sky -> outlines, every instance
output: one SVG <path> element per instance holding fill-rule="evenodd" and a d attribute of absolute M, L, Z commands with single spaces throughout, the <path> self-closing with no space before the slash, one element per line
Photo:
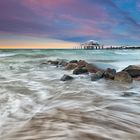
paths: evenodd
<path fill-rule="evenodd" d="M 80 43 L 84 42 L 88 40 L 98 40 L 101 44 L 112 45 L 133 45 L 140 46 L 140 0 L 0 0 L 0 48 L 70 48 L 76 46 Z"/>

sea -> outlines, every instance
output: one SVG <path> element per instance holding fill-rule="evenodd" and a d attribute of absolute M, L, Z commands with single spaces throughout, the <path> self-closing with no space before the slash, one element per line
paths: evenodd
<path fill-rule="evenodd" d="M 140 140 L 140 81 L 134 81 L 130 84 L 120 83 L 114 81 L 102 79 L 94 82 L 90 80 L 90 74 L 77 75 L 73 75 L 71 71 L 67 71 L 62 67 L 58 67 L 46 64 L 47 60 L 65 59 L 66 61 L 75 60 L 83 60 L 96 65 L 104 69 L 109 68 L 113 68 L 120 71 L 129 65 L 140 65 L 140 50 L 91 50 L 47 49 L 49 50 L 30 49 L 26 50 L 22 49 L 12 49 L 10 50 L 0 50 L 0 140 Z M 65 73 L 74 77 L 74 80 L 64 82 L 59 80 Z"/>

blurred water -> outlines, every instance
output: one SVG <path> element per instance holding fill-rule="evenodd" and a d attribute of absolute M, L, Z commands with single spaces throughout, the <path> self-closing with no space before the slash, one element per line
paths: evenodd
<path fill-rule="evenodd" d="M 78 59 L 78 60 L 83 59 L 91 63 L 95 63 L 101 67 L 113 67 L 120 70 L 131 64 L 140 64 L 140 50 L 66 50 L 0 50 L 0 140 L 63 140 L 67 139 L 72 140 L 140 140 L 140 86 L 139 88 L 140 82 L 135 81 L 131 84 L 121 84 L 102 79 L 96 82 L 91 82 L 89 75 L 74 76 L 75 78 L 73 81 L 63 82 L 59 80 L 63 74 L 73 75 L 71 71 L 64 71 L 63 68 L 56 68 L 55 66 L 45 65 L 41 65 L 42 62 L 46 62 L 47 60 L 61 58 L 69 60 Z M 123 93 L 135 93 L 131 96 L 125 97 Z"/>

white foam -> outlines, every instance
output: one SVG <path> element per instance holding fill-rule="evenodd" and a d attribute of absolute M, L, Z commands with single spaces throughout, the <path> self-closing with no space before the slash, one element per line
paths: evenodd
<path fill-rule="evenodd" d="M 1 53 L 0 52 L 0 57 L 7 57 L 16 55 L 17 54 L 9 53 L 5 54 Z"/>

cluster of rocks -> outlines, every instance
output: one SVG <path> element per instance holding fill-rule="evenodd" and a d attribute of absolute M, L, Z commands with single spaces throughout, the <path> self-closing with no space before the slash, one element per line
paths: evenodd
<path fill-rule="evenodd" d="M 74 75 L 84 74 L 88 74 L 91 73 L 91 81 L 96 81 L 102 78 L 108 79 L 116 81 L 128 83 L 132 83 L 133 79 L 138 80 L 140 80 L 140 66 L 131 65 L 127 67 L 121 71 L 120 72 L 116 72 L 116 70 L 111 68 L 103 69 L 100 68 L 93 64 L 91 64 L 83 60 L 73 60 L 68 62 L 67 60 L 60 59 L 53 61 L 54 60 L 49 60 L 48 63 L 52 65 L 54 65 L 58 67 L 64 67 L 64 70 L 72 70 Z M 73 77 L 68 75 L 64 75 L 61 79 L 61 81 L 65 81 L 74 79 Z"/>

